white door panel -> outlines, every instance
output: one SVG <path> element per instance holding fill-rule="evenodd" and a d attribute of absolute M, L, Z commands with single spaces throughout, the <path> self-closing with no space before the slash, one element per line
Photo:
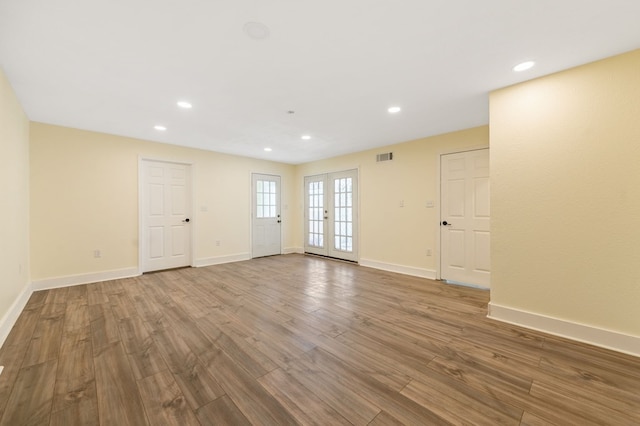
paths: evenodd
<path fill-rule="evenodd" d="M 260 257 L 281 254 L 281 222 L 280 199 L 280 176 L 259 174 L 252 174 L 252 245 L 252 257 Z"/>
<path fill-rule="evenodd" d="M 441 272 L 441 279 L 486 287 L 490 286 L 490 212 L 489 149 L 477 150 L 441 156 Z"/>
<path fill-rule="evenodd" d="M 191 265 L 191 232 L 190 205 L 191 201 L 190 170 L 190 165 L 144 160 L 140 163 L 142 168 L 141 217 L 142 238 L 141 259 L 142 271 L 145 272 L 187 266 Z"/>

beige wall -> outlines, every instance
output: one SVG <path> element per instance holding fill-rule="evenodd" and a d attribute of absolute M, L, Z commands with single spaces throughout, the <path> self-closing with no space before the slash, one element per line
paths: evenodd
<path fill-rule="evenodd" d="M 437 184 L 439 155 L 444 153 L 471 148 L 486 147 L 489 143 L 489 131 L 487 126 L 466 130 L 383 147 L 376 149 L 301 165 L 297 167 L 296 190 L 299 195 L 298 214 L 299 223 L 295 227 L 298 242 L 303 245 L 303 176 L 352 169 L 359 169 L 360 207 L 360 257 L 363 264 L 370 262 L 400 266 L 399 270 L 424 276 L 435 275 L 438 223 L 438 191 Z M 393 161 L 376 163 L 376 154 L 393 151 Z M 434 200 L 436 207 L 427 209 L 426 202 Z M 432 250 L 432 256 L 427 256 L 427 248 Z M 399 207 L 402 200 L 404 207 Z"/>
<path fill-rule="evenodd" d="M 492 303 L 511 308 L 633 336 L 640 336 L 640 50 L 493 92 L 490 97 L 492 209 Z"/>
<path fill-rule="evenodd" d="M 33 281 L 83 274 L 92 274 L 138 267 L 138 166 L 139 156 L 194 164 L 194 193 L 195 261 L 202 263 L 231 256 L 248 256 L 251 250 L 250 233 L 250 173 L 255 172 L 282 175 L 283 215 L 283 248 L 292 248 L 293 240 L 288 206 L 294 204 L 293 191 L 294 166 L 228 155 L 31 122 L 31 249 L 32 277 Z M 97 249 L 101 250 L 102 258 L 94 258 L 93 253 Z M 208 207 L 206 212 L 201 211 L 202 206 Z M 215 245 L 216 240 L 222 241 L 220 246 Z"/>
<path fill-rule="evenodd" d="M 29 285 L 29 123 L 4 73 L 0 67 L 0 327 L 4 323 L 3 319 L 8 315 L 11 307 Z M 0 343 L 5 338 L 0 335 Z"/>

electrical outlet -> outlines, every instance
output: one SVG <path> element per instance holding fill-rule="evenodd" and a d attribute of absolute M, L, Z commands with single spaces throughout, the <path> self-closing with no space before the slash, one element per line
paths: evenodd
<path fill-rule="evenodd" d="M 220 240 L 216 240 L 215 242 L 216 246 L 220 247 L 219 246 L 221 245 L 221 241 Z"/>
<path fill-rule="evenodd" d="M 432 256 L 432 251 L 430 248 L 426 250 L 426 255 L 428 256 Z"/>
<path fill-rule="evenodd" d="M 97 249 L 95 250 L 94 251 L 94 258 L 101 258 L 101 250 Z"/>

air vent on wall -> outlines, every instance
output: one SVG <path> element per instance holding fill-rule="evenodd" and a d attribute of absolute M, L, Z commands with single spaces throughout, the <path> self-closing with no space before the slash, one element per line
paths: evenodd
<path fill-rule="evenodd" d="M 389 153 L 377 154 L 376 157 L 376 161 L 378 162 L 389 161 L 393 160 L 393 153 L 391 152 L 387 152 Z"/>

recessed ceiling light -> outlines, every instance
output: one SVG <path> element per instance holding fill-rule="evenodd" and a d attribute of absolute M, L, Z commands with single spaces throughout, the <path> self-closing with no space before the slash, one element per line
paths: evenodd
<path fill-rule="evenodd" d="M 192 108 L 192 104 L 186 101 L 178 101 L 177 104 L 180 108 L 188 109 Z"/>
<path fill-rule="evenodd" d="M 263 149 L 265 150 L 263 151 L 269 152 L 273 151 L 271 150 L 273 149 L 268 147 Z"/>
<path fill-rule="evenodd" d="M 301 138 L 304 140 L 310 140 L 311 138 L 311 136 L 309 135 L 303 135 Z"/>
<path fill-rule="evenodd" d="M 521 72 L 527 70 L 531 68 L 535 65 L 535 62 L 533 61 L 525 61 L 527 62 L 523 62 L 513 67 L 513 71 L 517 72 Z"/>
<path fill-rule="evenodd" d="M 158 130 L 159 131 L 165 131 L 168 129 L 164 126 L 160 125 L 156 125 L 155 127 L 154 125 L 154 129 Z"/>
<path fill-rule="evenodd" d="M 401 108 L 397 106 L 392 107 L 388 108 L 388 112 L 393 114 L 401 111 Z"/>

